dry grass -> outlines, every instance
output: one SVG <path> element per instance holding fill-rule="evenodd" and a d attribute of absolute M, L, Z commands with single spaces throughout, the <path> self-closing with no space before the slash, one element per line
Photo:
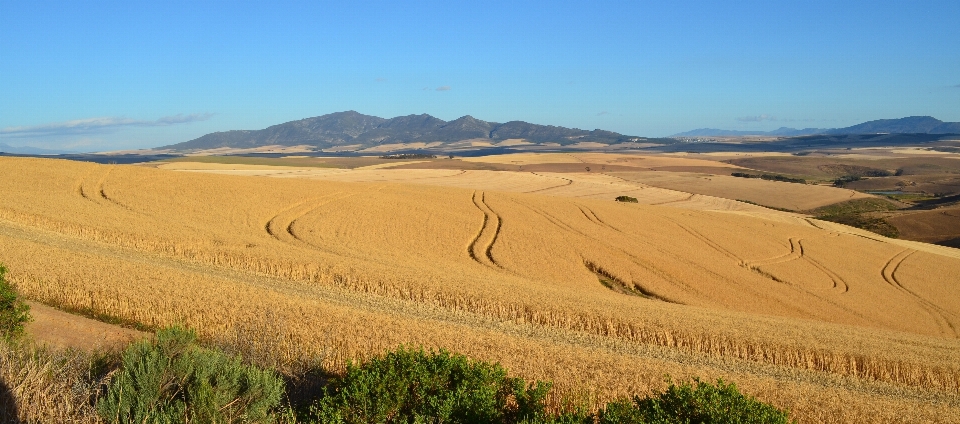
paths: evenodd
<path fill-rule="evenodd" d="M 259 325 L 279 326 L 276 335 L 243 348 L 252 352 L 274 352 L 280 365 L 311 357 L 332 369 L 401 344 L 448 348 L 481 359 L 498 361 L 524 377 L 556 380 L 559 395 L 596 399 L 663 389 L 662 376 L 723 378 L 774 404 L 794 410 L 801 421 L 849 422 L 866 416 L 891 421 L 897 408 L 948 423 L 960 408 L 960 346 L 955 333 L 960 305 L 952 294 L 951 276 L 960 275 L 960 260 L 937 249 L 922 249 L 815 222 L 826 230 L 789 215 L 763 220 L 748 212 L 714 212 L 561 197 L 391 183 L 354 183 L 213 175 L 43 160 L 3 159 L 0 174 L 0 224 L 0 258 L 11 270 L 10 278 L 25 295 L 42 302 L 157 326 L 184 322 L 212 341 L 235 338 L 239 329 Z M 623 294 L 605 288 L 586 262 L 623 284 L 632 284 L 664 301 Z"/>
<path fill-rule="evenodd" d="M 76 424 L 100 422 L 92 403 L 101 386 L 99 381 L 93 377 L 92 360 L 91 354 L 78 351 L 51 351 L 37 348 L 27 344 L 15 345 L 0 343 L 0 423 L 65 423 Z"/>

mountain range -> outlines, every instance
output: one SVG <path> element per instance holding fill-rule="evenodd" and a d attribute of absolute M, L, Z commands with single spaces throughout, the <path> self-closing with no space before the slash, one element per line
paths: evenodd
<path fill-rule="evenodd" d="M 427 114 L 402 116 L 389 119 L 366 115 L 353 111 L 345 111 L 279 124 L 260 130 L 239 130 L 211 133 L 189 141 L 159 148 L 178 151 L 223 148 L 250 148 L 273 145 L 288 146 L 308 145 L 318 149 L 351 146 L 356 150 L 380 145 L 424 142 L 429 143 L 436 142 L 447 143 L 468 140 L 496 142 L 514 139 L 520 139 L 530 143 L 555 143 L 562 146 L 585 142 L 610 144 L 648 141 L 646 138 L 626 135 L 597 129 L 592 131 L 514 121 L 503 123 L 483 121 L 468 115 L 451 121 L 445 121 Z"/>
<path fill-rule="evenodd" d="M 445 121 L 427 114 L 401 116 L 388 119 L 359 113 L 355 111 L 345 111 L 283 123 L 260 130 L 237 130 L 211 133 L 192 140 L 158 148 L 174 151 L 192 151 L 222 148 L 247 149 L 269 146 L 308 146 L 317 150 L 332 149 L 357 152 L 366 149 L 402 150 L 407 149 L 424 149 L 426 144 L 415 145 L 410 143 L 433 143 L 425 148 L 435 150 L 474 148 L 465 146 L 485 145 L 492 146 L 507 140 L 521 140 L 533 148 L 560 148 L 589 142 L 612 146 L 634 148 L 640 143 L 669 144 L 677 141 L 672 139 L 658 139 L 626 135 L 598 129 L 592 131 L 516 121 L 501 123 L 480 120 L 468 115 L 451 121 Z M 784 127 L 771 131 L 737 131 L 704 128 L 677 134 L 672 137 L 735 136 L 757 135 L 762 136 L 791 137 L 815 135 L 840 135 L 885 133 L 900 134 L 960 134 L 960 123 L 944 122 L 929 116 L 915 116 L 906 118 L 875 120 L 844 128 L 813 128 L 797 129 Z"/>
<path fill-rule="evenodd" d="M 885 119 L 871 121 L 848 127 L 827 129 L 821 128 L 813 128 L 797 129 L 784 127 L 771 131 L 743 131 L 703 128 L 676 134 L 672 137 L 732 136 L 786 136 L 784 137 L 811 135 L 839 135 L 884 133 L 903 134 L 960 134 L 960 122 L 944 122 L 929 116 L 914 116 L 897 119 Z"/>
<path fill-rule="evenodd" d="M 16 147 L 1 143 L 0 144 L 0 152 L 4 153 L 13 154 L 36 155 L 54 155 L 75 153 L 75 152 L 63 150 L 54 150 L 38 148 L 26 146 Z"/>

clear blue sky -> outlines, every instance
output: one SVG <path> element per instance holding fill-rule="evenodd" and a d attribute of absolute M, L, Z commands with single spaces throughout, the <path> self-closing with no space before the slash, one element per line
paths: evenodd
<path fill-rule="evenodd" d="M 586 129 L 602 128 L 632 135 L 661 136 L 701 127 L 733 129 L 772 129 L 780 127 L 840 127 L 875 119 L 927 114 L 946 121 L 960 121 L 960 1 L 867 1 L 475 2 L 243 2 L 188 1 L 58 2 L 0 0 L 0 144 L 93 151 L 151 147 L 189 140 L 209 132 L 233 129 L 258 129 L 279 123 L 348 109 L 383 117 L 427 113 L 448 120 L 469 114 L 488 121 L 518 120 Z"/>

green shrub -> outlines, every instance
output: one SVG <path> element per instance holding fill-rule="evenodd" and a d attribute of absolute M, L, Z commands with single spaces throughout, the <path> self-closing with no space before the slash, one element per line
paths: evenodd
<path fill-rule="evenodd" d="M 23 334 L 24 328 L 24 324 L 31 320 L 29 313 L 29 306 L 22 301 L 9 283 L 5 280 L 5 276 L 7 269 L 2 265 L 0 265 L 0 339 L 8 341 L 19 337 Z"/>
<path fill-rule="evenodd" d="M 622 195 L 624 196 L 619 196 L 615 198 L 615 201 L 621 202 L 625 202 L 636 203 L 639 201 L 636 198 L 628 196 Z"/>
<path fill-rule="evenodd" d="M 278 405 L 283 393 L 283 382 L 275 373 L 243 364 L 239 357 L 229 357 L 220 352 L 200 347 L 196 343 L 196 336 L 193 331 L 175 327 L 159 331 L 156 335 L 156 341 L 139 341 L 128 347 L 122 354 L 121 367 L 110 383 L 107 393 L 97 404 L 98 413 L 108 422 L 164 423 L 195 422 L 211 423 L 266 422 L 273 420 L 272 414 Z"/>
<path fill-rule="evenodd" d="M 323 423 L 417 423 L 421 422 L 486 423 L 545 422 L 549 419 L 545 411 L 544 399 L 551 385 L 539 382 L 528 385 L 523 379 L 507 377 L 506 372 L 501 366 L 480 361 L 472 361 L 461 355 L 441 351 L 428 353 L 401 348 L 360 366 L 349 365 L 345 375 L 331 382 L 325 395 L 311 407 L 310 418 Z"/>
<path fill-rule="evenodd" d="M 667 391 L 656 396 L 642 399 L 636 396 L 632 402 L 624 400 L 610 403 L 602 410 L 598 412 L 598 422 L 602 424 L 614 423 L 677 424 L 685 423 L 698 424 L 728 423 L 733 424 L 789 423 L 788 414 L 772 406 L 759 401 L 750 396 L 740 393 L 735 384 L 726 384 L 720 379 L 715 385 L 695 379 L 694 384 L 686 383 L 679 385 L 671 384 Z"/>

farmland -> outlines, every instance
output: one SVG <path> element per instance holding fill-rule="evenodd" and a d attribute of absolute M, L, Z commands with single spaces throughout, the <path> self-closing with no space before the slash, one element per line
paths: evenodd
<path fill-rule="evenodd" d="M 58 307 L 153 328 L 183 322 L 210 340 L 236 337 L 250 327 L 269 327 L 276 337 L 254 340 L 280 358 L 317 358 L 333 369 L 402 344 L 443 347 L 481 359 L 498 361 L 526 377 L 557 381 L 556 402 L 577 397 L 596 401 L 663 388 L 663 375 L 728 379 L 764 400 L 791 410 L 803 422 L 890 421 L 905 413 L 932 422 L 953 422 L 960 413 L 960 298 L 955 296 L 960 250 L 909 241 L 889 239 L 848 227 L 723 198 L 734 177 L 723 177 L 696 194 L 690 175 L 639 178 L 666 167 L 678 172 L 718 168 L 738 170 L 732 165 L 689 158 L 549 157 L 472 158 L 475 169 L 454 169 L 457 161 L 368 162 L 349 170 L 321 166 L 172 162 L 150 167 L 101 165 L 39 159 L 0 158 L 0 260 L 11 269 L 10 278 L 29 299 Z M 814 206 L 861 194 L 841 189 L 767 181 L 758 182 L 756 203 L 775 206 L 792 198 Z M 619 194 L 638 198 L 636 205 L 611 201 Z"/>

